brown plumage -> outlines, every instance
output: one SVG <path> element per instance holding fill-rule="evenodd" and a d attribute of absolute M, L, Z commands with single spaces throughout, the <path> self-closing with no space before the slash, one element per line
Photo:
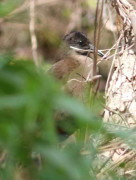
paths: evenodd
<path fill-rule="evenodd" d="M 64 40 L 67 46 L 68 50 L 67 55 L 62 58 L 61 60 L 54 64 L 50 70 L 51 73 L 58 79 L 65 81 L 65 88 L 75 96 L 81 96 L 83 95 L 84 87 L 87 83 L 87 81 L 89 82 L 93 75 L 93 59 L 90 55 L 94 53 L 94 47 L 90 41 L 88 39 L 83 33 L 74 31 L 75 32 L 71 32 L 64 37 Z M 100 56 L 103 56 L 103 53 L 100 51 L 99 50 L 97 54 Z"/>
<path fill-rule="evenodd" d="M 64 90 L 84 101 L 85 100 L 84 98 L 85 92 L 88 86 L 88 82 L 90 82 L 93 76 L 93 58 L 91 58 L 90 54 L 94 55 L 93 54 L 94 50 L 94 47 L 88 39 L 83 33 L 77 32 L 76 33 L 75 31 L 68 34 L 64 37 L 64 40 L 67 46 L 64 51 L 68 50 L 65 56 L 59 61 L 52 65 L 52 67 L 50 71 L 56 78 L 64 82 Z M 59 133 L 65 135 L 63 134 L 70 132 L 71 134 L 71 130 L 76 129 L 76 127 L 74 123 L 73 117 L 70 116 L 62 111 L 63 112 L 56 112 L 55 116 L 56 124 L 58 128 Z M 103 54 L 99 51 L 98 50 L 98 55 L 103 56 Z"/>
<path fill-rule="evenodd" d="M 81 63 L 77 62 L 79 61 L 71 57 L 64 57 L 66 58 L 59 61 L 52 66 L 51 71 L 57 79 L 63 79 L 70 74 L 73 70 L 77 68 L 80 64 Z"/>

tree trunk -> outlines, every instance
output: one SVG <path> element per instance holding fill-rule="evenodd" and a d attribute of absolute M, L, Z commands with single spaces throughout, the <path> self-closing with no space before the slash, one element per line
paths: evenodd
<path fill-rule="evenodd" d="M 136 57 L 133 50 L 126 50 L 121 56 L 116 59 L 115 60 L 114 70 L 111 81 L 110 82 L 109 87 L 106 93 L 106 105 L 104 117 L 104 121 L 108 122 L 112 122 L 123 125 L 128 127 L 132 127 L 136 125 Z"/>
<path fill-rule="evenodd" d="M 123 29 L 117 34 L 119 34 L 119 38 L 117 41 L 116 45 L 116 49 L 115 53 L 118 54 L 114 56 L 113 61 L 113 71 L 112 78 L 110 73 L 110 77 L 107 85 L 108 89 L 106 91 L 105 95 L 106 101 L 106 105 L 104 113 L 104 121 L 107 122 L 115 123 L 123 125 L 129 127 L 134 127 L 136 123 L 136 64 L 135 45 L 136 25 L 136 21 L 134 23 L 134 19 L 136 20 L 136 12 L 133 6 L 130 4 L 125 0 L 112 0 L 111 2 L 117 13 L 117 17 L 120 16 L 122 20 L 121 22 L 122 24 Z"/>
<path fill-rule="evenodd" d="M 114 48 L 115 46 L 115 53 L 112 64 L 112 68 L 109 75 L 107 82 L 105 94 L 106 104 L 104 112 L 104 121 L 106 125 L 108 125 L 110 131 L 114 131 L 116 126 L 119 131 L 123 126 L 126 130 L 128 126 L 128 128 L 135 127 L 136 123 L 136 53 L 135 55 L 136 47 L 136 12 L 133 6 L 128 1 L 124 0 L 106 0 L 106 7 L 108 3 L 110 10 L 114 7 L 114 17 L 119 18 L 116 22 L 122 23 L 120 24 L 116 24 L 117 28 L 114 28 L 114 34 L 116 29 L 116 31 L 119 37 L 116 42 Z M 116 138 L 101 148 L 104 149 L 100 156 L 103 160 L 108 161 L 108 167 L 103 169 L 100 173 L 98 177 L 101 177 L 107 170 L 116 169 L 117 174 L 124 175 L 122 176 L 129 175 L 133 179 L 132 175 L 129 171 L 129 165 L 131 160 L 131 169 L 135 171 L 136 158 L 135 160 L 136 155 L 135 151 L 129 146 L 124 143 L 128 141 L 124 141 L 120 138 Z M 120 166 L 124 162 L 124 169 Z M 131 138 L 127 137 L 131 142 Z"/>

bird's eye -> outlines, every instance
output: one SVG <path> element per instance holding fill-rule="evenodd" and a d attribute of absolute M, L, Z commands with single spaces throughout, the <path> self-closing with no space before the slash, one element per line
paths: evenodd
<path fill-rule="evenodd" d="M 81 41 L 80 39 L 79 44 L 82 45 L 83 43 L 82 39 Z"/>

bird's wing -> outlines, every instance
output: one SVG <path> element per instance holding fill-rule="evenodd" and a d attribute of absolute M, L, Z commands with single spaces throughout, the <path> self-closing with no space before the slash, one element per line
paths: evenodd
<path fill-rule="evenodd" d="M 69 76 L 72 71 L 80 65 L 80 63 L 73 58 L 69 57 L 64 58 L 66 59 L 61 60 L 54 64 L 53 65 L 50 70 L 51 73 L 58 79 L 63 79 L 65 77 Z"/>

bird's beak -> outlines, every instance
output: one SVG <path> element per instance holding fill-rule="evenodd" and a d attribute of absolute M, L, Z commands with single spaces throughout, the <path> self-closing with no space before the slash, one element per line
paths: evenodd
<path fill-rule="evenodd" d="M 89 44 L 90 50 L 90 51 L 94 53 L 95 50 L 93 45 L 91 43 Z M 105 55 L 99 50 L 98 49 L 97 54 L 102 57 Z"/>
<path fill-rule="evenodd" d="M 102 57 L 105 55 L 99 50 L 98 49 L 97 54 Z"/>

